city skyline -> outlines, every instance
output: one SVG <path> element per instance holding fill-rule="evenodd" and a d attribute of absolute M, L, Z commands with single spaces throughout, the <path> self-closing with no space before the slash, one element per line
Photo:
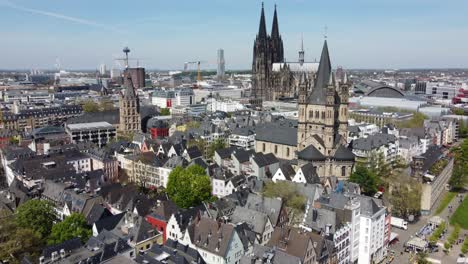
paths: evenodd
<path fill-rule="evenodd" d="M 220 47 L 225 51 L 226 69 L 250 69 L 252 61 L 252 44 L 258 29 L 261 1 L 180 1 L 176 3 L 163 1 L 146 1 L 138 5 L 130 5 L 124 1 L 102 2 L 81 1 L 74 3 L 61 3 L 49 0 L 39 2 L 0 0 L 0 33 L 3 37 L 0 46 L 4 52 L 0 69 L 28 69 L 32 68 L 53 69 L 58 58 L 63 69 L 94 69 L 105 63 L 108 68 L 117 67 L 113 59 L 123 57 L 122 48 L 128 45 L 132 51 L 129 56 L 140 59 L 140 65 L 150 69 L 182 69 L 185 61 L 203 60 L 209 62 L 205 68 L 216 69 L 216 52 Z M 295 0 L 297 1 L 277 1 L 280 32 L 284 42 L 286 61 L 297 61 L 301 38 L 303 34 L 306 61 L 318 59 L 323 42 L 325 25 L 328 29 L 329 49 L 334 55 L 332 62 L 333 67 L 340 65 L 346 68 L 467 68 L 468 54 L 464 45 L 468 40 L 468 30 L 464 24 L 468 3 L 463 1 L 452 1 L 450 5 L 441 6 L 439 1 L 381 1 L 377 3 L 367 0 L 349 2 L 341 1 L 330 3 Z M 275 1 L 265 1 L 266 29 L 270 32 Z"/>

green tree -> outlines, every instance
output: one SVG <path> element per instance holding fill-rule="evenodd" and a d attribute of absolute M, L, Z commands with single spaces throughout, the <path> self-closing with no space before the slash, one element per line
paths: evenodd
<path fill-rule="evenodd" d="M 29 255 L 34 262 L 37 260 L 43 245 L 43 241 L 39 233 L 27 228 L 20 228 L 16 223 L 13 215 L 3 214 L 2 212 L 0 219 L 0 260 L 4 261 L 8 261 L 8 263 L 19 263 L 22 258 L 26 255 Z"/>
<path fill-rule="evenodd" d="M 455 115 L 465 115 L 465 111 L 463 109 L 459 108 L 453 108 L 452 111 Z"/>
<path fill-rule="evenodd" d="M 386 193 L 386 195 L 392 207 L 392 214 L 402 217 L 406 218 L 410 215 L 418 215 L 420 211 L 421 198 L 422 190 L 421 184 L 410 178 L 405 175 L 399 175 L 401 176 L 391 178 L 392 185 L 391 183 L 390 191 Z"/>
<path fill-rule="evenodd" d="M 95 102 L 92 100 L 86 100 L 83 104 L 83 111 L 86 112 L 90 113 L 93 112 L 98 112 L 99 110 L 99 105 Z"/>
<path fill-rule="evenodd" d="M 29 229 L 40 234 L 42 238 L 46 238 L 50 234 L 53 224 L 57 219 L 53 206 L 48 202 L 41 200 L 30 200 L 18 207 L 16 217 L 16 222 L 19 227 Z"/>
<path fill-rule="evenodd" d="M 198 205 L 203 201 L 207 201 L 211 199 L 211 184 L 209 176 L 207 176 L 205 170 L 201 167 L 197 165 L 192 165 L 184 169 L 179 166 L 172 170 L 172 171 L 169 175 L 166 191 L 173 202 L 178 206 L 182 208 L 187 208 Z"/>
<path fill-rule="evenodd" d="M 264 197 L 274 197 L 272 198 L 278 197 L 282 199 L 288 207 L 292 208 L 299 211 L 304 211 L 306 202 L 306 198 L 298 193 L 294 185 L 287 181 L 279 181 L 275 183 L 273 182 L 267 182 L 264 187 L 263 192 Z"/>
<path fill-rule="evenodd" d="M 361 165 L 358 165 L 355 170 L 351 175 L 349 179 L 350 182 L 353 182 L 359 184 L 361 188 L 361 192 L 367 195 L 373 195 L 377 192 L 379 184 L 379 180 L 373 171 Z"/>
<path fill-rule="evenodd" d="M 61 222 L 56 223 L 52 228 L 52 231 L 48 239 L 48 245 L 55 245 L 74 238 L 80 238 L 83 243 L 87 241 L 92 234 L 91 228 L 88 225 L 85 218 L 82 214 L 74 213 L 67 217 Z"/>
<path fill-rule="evenodd" d="M 449 184 L 452 188 L 456 190 L 460 190 L 466 187 L 468 183 L 468 139 L 464 139 L 464 140 L 460 146 L 451 149 L 451 153 L 454 158 L 454 165 L 451 179 L 449 180 Z"/>
<path fill-rule="evenodd" d="M 163 116 L 167 116 L 171 114 L 170 111 L 170 109 L 168 108 L 161 108 L 160 111 L 160 115 Z"/>
<path fill-rule="evenodd" d="M 213 158 L 215 151 L 221 149 L 226 148 L 226 144 L 224 140 L 222 139 L 217 139 L 211 143 L 208 148 L 207 154 L 207 158 L 209 159 Z"/>
<path fill-rule="evenodd" d="M 416 256 L 416 263 L 419 264 L 428 264 L 432 263 L 427 260 L 427 255 L 428 257 L 427 253 L 423 252 L 419 252 Z"/>
<path fill-rule="evenodd" d="M 464 138 L 468 137 L 468 124 L 462 119 L 460 120 L 459 121 L 459 136 L 460 138 Z"/>
<path fill-rule="evenodd" d="M 429 118 L 427 116 L 419 112 L 414 112 L 412 118 L 408 120 L 402 121 L 397 122 L 396 125 L 400 128 L 414 128 L 423 127 L 424 123 L 424 120 Z"/>
<path fill-rule="evenodd" d="M 371 155 L 369 165 L 370 165 L 370 169 L 374 174 L 376 176 L 381 179 L 388 178 L 391 174 L 391 164 L 387 163 L 384 156 L 382 152 L 373 155 Z"/>
<path fill-rule="evenodd" d="M 188 142 L 188 147 L 191 147 L 196 146 L 201 152 L 205 158 L 208 158 L 208 144 L 204 139 L 200 138 L 196 139 L 193 139 Z"/>
<path fill-rule="evenodd" d="M 102 111 L 108 111 L 113 110 L 115 109 L 114 105 L 112 101 L 108 99 L 102 99 L 99 104 L 99 110 Z"/>

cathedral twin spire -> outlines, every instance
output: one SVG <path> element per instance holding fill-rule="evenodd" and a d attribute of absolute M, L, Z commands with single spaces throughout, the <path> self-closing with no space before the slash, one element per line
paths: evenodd
<path fill-rule="evenodd" d="M 257 36 L 257 40 L 258 39 L 269 42 L 269 48 L 271 56 L 272 63 L 280 62 L 284 62 L 284 52 L 282 39 L 279 31 L 278 14 L 277 16 L 276 4 L 275 6 L 271 34 L 272 35 L 268 36 L 266 27 L 266 23 L 264 11 L 264 5 L 262 1 L 261 17 L 260 18 L 259 31 Z"/>

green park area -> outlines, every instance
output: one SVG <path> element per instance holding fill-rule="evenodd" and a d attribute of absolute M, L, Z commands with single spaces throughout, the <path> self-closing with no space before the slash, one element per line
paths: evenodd
<path fill-rule="evenodd" d="M 468 198 L 465 198 L 462 203 L 457 209 L 450 219 L 450 224 L 453 225 L 454 225 L 458 224 L 461 228 L 466 229 L 468 229 Z"/>
<path fill-rule="evenodd" d="M 450 192 L 446 193 L 437 209 L 435 213 L 438 215 L 443 212 L 443 211 L 453 199 L 457 194 L 457 192 Z"/>

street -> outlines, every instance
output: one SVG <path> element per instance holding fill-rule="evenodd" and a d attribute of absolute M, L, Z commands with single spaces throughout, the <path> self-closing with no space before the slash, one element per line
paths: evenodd
<path fill-rule="evenodd" d="M 404 251 L 404 244 L 418 232 L 423 226 L 427 224 L 429 219 L 436 214 L 433 214 L 429 216 L 421 216 L 417 222 L 408 224 L 408 230 L 403 230 L 392 226 L 392 232 L 397 233 L 399 237 L 399 241 L 395 244 L 389 247 L 389 250 L 395 251 L 395 258 L 393 263 L 410 263 L 411 254 Z M 457 258 L 461 252 L 461 244 L 459 245 L 454 244 L 452 249 L 450 251 L 448 255 L 443 252 L 443 244 L 445 240 L 452 230 L 450 226 L 444 238 L 444 239 L 439 241 L 439 252 L 429 253 L 428 251 L 428 259 L 436 263 L 439 261 L 441 261 L 437 263 L 456 263 Z M 458 207 L 460 198 L 457 195 L 451 202 L 444 210 L 439 216 L 447 223 L 449 222 L 449 218 Z M 467 232 L 463 229 L 460 233 L 460 238 L 463 238 Z M 452 206 L 452 210 L 450 213 L 449 207 Z M 465 197 L 465 193 L 463 193 L 463 198 Z"/>

